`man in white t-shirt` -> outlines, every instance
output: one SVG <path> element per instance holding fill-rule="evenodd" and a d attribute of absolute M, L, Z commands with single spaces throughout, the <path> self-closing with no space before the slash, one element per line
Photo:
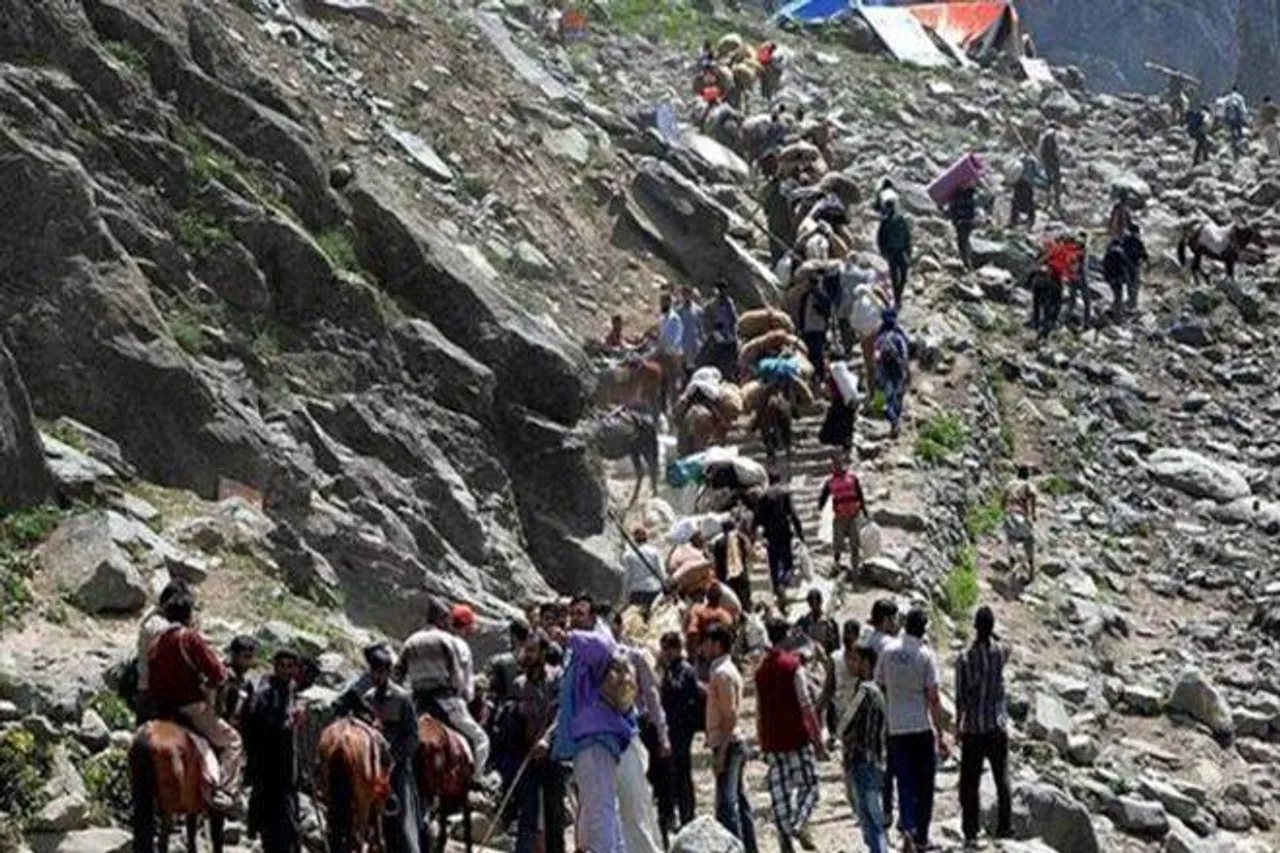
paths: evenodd
<path fill-rule="evenodd" d="M 903 637 L 886 644 L 876 666 L 875 680 L 884 692 L 886 703 L 889 759 L 900 796 L 900 827 L 904 836 L 904 850 L 911 853 L 928 848 L 938 754 L 945 759 L 950 752 L 945 738 L 936 657 L 924 638 L 929 616 L 924 609 L 915 606 L 905 616 Z"/>
<path fill-rule="evenodd" d="M 632 533 L 635 548 L 625 545 L 620 562 L 624 572 L 624 599 L 628 604 L 648 608 L 663 592 L 662 554 L 648 541 L 648 531 L 642 527 L 636 527 Z"/>

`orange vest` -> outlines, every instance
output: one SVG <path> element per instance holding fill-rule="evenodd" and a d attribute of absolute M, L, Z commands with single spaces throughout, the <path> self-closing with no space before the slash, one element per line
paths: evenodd
<path fill-rule="evenodd" d="M 857 478 L 850 471 L 842 474 L 833 474 L 829 482 L 830 493 L 833 505 L 834 512 L 837 517 L 851 517 L 860 514 L 863 510 L 863 503 Z"/>

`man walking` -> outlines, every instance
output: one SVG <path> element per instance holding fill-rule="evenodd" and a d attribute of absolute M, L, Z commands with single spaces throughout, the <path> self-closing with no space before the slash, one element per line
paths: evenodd
<path fill-rule="evenodd" d="M 947 205 L 947 210 L 955 231 L 959 255 L 965 270 L 973 269 L 973 261 L 971 243 L 971 236 L 977 222 L 977 197 L 975 185 L 971 180 L 957 188 Z"/>
<path fill-rule="evenodd" d="M 808 611 L 797 620 L 796 629 L 809 640 L 819 646 L 827 657 L 833 654 L 840 648 L 840 631 L 837 621 L 824 612 L 824 596 L 819 588 L 815 587 L 810 589 L 807 598 Z"/>
<path fill-rule="evenodd" d="M 681 347 L 685 378 L 691 376 L 697 365 L 706 340 L 703 308 L 697 304 L 695 292 L 690 286 L 684 286 L 681 291 L 681 299 L 677 312 L 681 325 L 682 342 Z"/>
<path fill-rule="evenodd" d="M 708 309 L 711 315 L 711 336 L 713 364 L 720 369 L 723 379 L 730 382 L 736 382 L 738 377 L 739 342 L 737 328 L 738 319 L 736 307 L 728 292 L 728 281 L 721 279 L 715 283 L 716 296 Z"/>
<path fill-rule="evenodd" d="M 291 649 L 284 648 L 276 651 L 272 659 L 272 671 L 255 692 L 244 714 L 245 741 L 248 759 L 247 776 L 251 791 L 247 819 L 247 830 L 250 837 L 261 837 L 263 853 L 296 853 L 300 848 L 300 827 L 297 731 L 302 719 L 296 701 L 296 678 L 299 654 Z"/>
<path fill-rule="evenodd" d="M 860 564 L 860 534 L 862 526 L 870 518 L 859 478 L 849 469 L 848 460 L 843 454 L 838 454 L 833 461 L 833 471 L 819 493 L 818 510 L 820 515 L 829 498 L 833 503 L 832 544 L 834 565 L 838 573 L 842 552 L 847 547 L 850 554 L 850 565 L 855 571 Z"/>
<path fill-rule="evenodd" d="M 1050 202 L 1056 210 L 1061 210 L 1063 187 L 1062 166 L 1059 136 L 1057 122 L 1051 122 L 1041 137 L 1038 144 L 1039 158 L 1045 174 Z"/>
<path fill-rule="evenodd" d="M 1185 127 L 1189 135 L 1195 144 L 1193 154 L 1193 166 L 1197 165 L 1208 160 L 1208 136 L 1209 112 L 1207 106 L 1201 105 L 1185 113 Z"/>
<path fill-rule="evenodd" d="M 667 412 L 678 397 L 685 377 L 683 352 L 684 348 L 684 332 L 680 316 L 673 306 L 672 299 L 669 293 L 662 293 L 659 304 L 659 325 L 657 347 L 657 352 L 662 372 L 660 404 L 661 411 Z"/>
<path fill-rule="evenodd" d="M 854 652 L 859 644 L 861 625 L 856 619 L 847 619 L 844 624 L 841 633 L 841 648 L 832 654 L 818 702 L 819 711 L 827 725 L 830 737 L 838 741 L 843 731 L 841 720 L 853 699 L 859 680 Z M 852 793 L 849 801 L 853 805 Z"/>
<path fill-rule="evenodd" d="M 863 644 L 876 652 L 877 660 L 882 657 L 887 646 L 897 639 L 900 631 L 899 618 L 899 610 L 896 602 L 890 598 L 880 598 L 873 605 L 869 622 L 871 630 Z M 892 824 L 894 797 L 894 781 L 891 762 L 886 761 L 882 801 L 884 818 L 886 828 Z"/>
<path fill-rule="evenodd" d="M 994 615 L 990 607 L 982 606 L 976 612 L 974 618 L 975 640 L 956 662 L 956 720 L 961 749 L 961 765 L 959 787 L 963 831 L 966 849 L 976 849 L 980 822 L 980 784 L 984 761 L 990 763 L 997 794 L 997 815 L 996 838 L 1004 838 L 1010 835 L 1011 803 L 1008 763 L 1007 710 L 1004 670 L 1009 654 L 1005 646 L 996 640 Z"/>
<path fill-rule="evenodd" d="M 730 655 L 733 635 L 724 626 L 713 626 L 702 639 L 702 655 L 712 665 L 707 690 L 705 727 L 707 748 L 712 751 L 715 782 L 715 808 L 717 821 L 742 842 L 744 853 L 758 853 L 754 827 L 754 815 L 746 793 L 743 776 L 746 757 L 745 747 L 736 731 L 742 700 L 743 680 Z"/>
<path fill-rule="evenodd" d="M 928 619 L 927 612 L 918 606 L 907 612 L 903 637 L 887 645 L 877 664 L 874 681 L 884 690 L 887 706 L 889 759 L 901 798 L 901 815 L 899 823 L 907 853 L 928 849 L 938 755 L 949 757 L 949 747 L 945 739 L 936 658 L 924 640 Z"/>
<path fill-rule="evenodd" d="M 883 695 L 873 679 L 877 658 L 875 650 L 865 645 L 850 649 L 855 688 L 852 696 L 842 708 L 840 735 L 847 786 L 868 853 L 887 853 L 886 818 L 883 809 L 883 786 L 886 762 L 886 710 Z"/>
<path fill-rule="evenodd" d="M 784 648 L 791 628 L 784 619 L 772 619 L 765 628 L 772 647 L 761 661 L 755 676 L 758 718 L 758 742 L 768 765 L 767 779 L 781 850 L 785 853 L 793 853 L 792 838 L 806 851 L 816 850 L 807 825 L 819 799 L 817 760 L 825 757 L 820 725 L 810 693 L 807 677 L 799 657 Z"/>
<path fill-rule="evenodd" d="M 763 530 L 771 579 L 775 595 L 780 601 L 785 599 L 787 588 L 792 584 L 794 575 L 794 554 L 791 536 L 803 543 L 804 539 L 802 525 L 793 503 L 789 489 L 781 483 L 781 477 L 775 469 L 768 473 L 768 487 L 758 500 L 752 523 L 754 530 Z"/>
<path fill-rule="evenodd" d="M 1016 549 L 1020 546 L 1024 552 L 1028 565 L 1028 581 L 1033 580 L 1035 573 L 1035 525 L 1037 518 L 1037 508 L 1038 496 L 1034 485 L 1030 479 L 1030 468 L 1026 465 L 1019 465 L 1017 469 L 1017 479 L 1010 484 L 1003 496 L 1003 504 L 1005 515 L 1004 526 L 1006 538 L 1006 544 L 1011 560 L 1016 560 Z"/>
<path fill-rule="evenodd" d="M 751 543 L 748 537 L 740 528 L 740 523 L 732 516 L 722 522 L 721 533 L 712 542 L 710 548 L 715 572 L 717 580 L 724 584 L 737 596 L 744 611 L 752 611 L 752 602 L 748 566 L 751 556 Z"/>
<path fill-rule="evenodd" d="M 693 784 L 691 749 L 695 734 L 704 728 L 706 714 L 704 688 L 699 684 L 694 666 L 684 655 L 680 632 L 669 632 L 661 637 L 661 700 L 666 717 L 671 745 L 670 771 L 669 782 L 656 790 L 660 827 L 666 844 L 679 828 L 694 820 L 696 809 L 695 789 Z"/>
<path fill-rule="evenodd" d="M 653 668 L 648 650 L 635 642 L 619 618 L 616 633 L 620 652 L 629 663 L 635 675 L 637 688 L 635 708 L 639 723 L 639 737 L 633 740 L 619 759 L 618 782 L 620 813 L 625 847 L 628 853 L 661 853 L 664 849 L 658 815 L 650 788 L 669 788 L 671 745 L 667 721 L 661 700 L 659 680 Z"/>
<path fill-rule="evenodd" d="M 621 563 L 623 570 L 623 598 L 630 605 L 642 607 L 647 614 L 649 606 L 663 593 L 664 585 L 661 553 L 649 542 L 648 529 L 638 525 L 632 532 L 632 544 L 624 543 Z"/>
<path fill-rule="evenodd" d="M 558 676 L 554 677 L 546 661 L 551 640 L 540 630 L 530 634 L 518 652 L 522 671 L 515 681 L 511 701 L 514 715 L 517 751 L 529 759 L 513 797 L 517 805 L 517 827 L 515 853 L 536 853 L 540 823 L 544 828 L 543 850 L 547 853 L 564 853 L 566 774 L 562 765 L 550 756 L 551 733 L 549 729 L 556 717 L 561 686 Z"/>
<path fill-rule="evenodd" d="M 888 263 L 895 307 L 900 310 L 910 265 L 912 244 L 910 222 L 899 212 L 896 196 L 884 196 L 882 203 L 882 215 L 877 234 L 877 245 L 880 253 Z"/>
<path fill-rule="evenodd" d="M 382 645 L 373 645 L 365 652 L 372 686 L 364 695 L 364 702 L 374 712 L 379 728 L 389 745 L 392 763 L 390 786 L 398 807 L 394 813 L 384 815 L 383 822 L 387 853 L 419 853 L 422 819 L 414 761 L 419 743 L 417 714 L 409 691 L 390 680 L 394 662 L 391 650 Z"/>

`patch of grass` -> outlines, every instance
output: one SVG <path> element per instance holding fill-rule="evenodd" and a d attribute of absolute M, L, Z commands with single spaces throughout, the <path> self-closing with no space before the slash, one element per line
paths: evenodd
<path fill-rule="evenodd" d="M 274 324 L 266 324 L 256 332 L 251 344 L 252 351 L 262 359 L 267 360 L 278 357 L 283 350 L 279 339 L 278 330 Z"/>
<path fill-rule="evenodd" d="M 35 596 L 31 586 L 40 562 L 32 549 L 51 534 L 62 514 L 53 506 L 42 506 L 18 511 L 0 520 L 0 628 L 4 628 L 35 604 Z"/>
<path fill-rule="evenodd" d="M 66 445 L 80 452 L 86 452 L 87 446 L 83 436 L 79 431 L 64 422 L 55 422 L 48 425 L 44 432 Z"/>
<path fill-rule="evenodd" d="M 191 160 L 192 176 L 199 185 L 215 180 L 223 182 L 240 171 L 234 160 L 216 149 L 197 129 L 187 127 L 182 134 L 182 142 Z"/>
<path fill-rule="evenodd" d="M 363 272 L 359 259 L 354 239 L 351 233 L 347 229 L 337 228 L 322 232 L 317 238 L 317 244 L 327 257 L 337 266 L 345 270 L 359 274 Z"/>
<path fill-rule="evenodd" d="M 1076 484 L 1056 473 L 1050 475 L 1043 480 L 1040 486 L 1041 490 L 1046 494 L 1056 497 L 1067 495 L 1076 491 Z"/>
<path fill-rule="evenodd" d="M 202 329 L 203 319 L 196 311 L 184 310 L 167 320 L 167 325 L 171 336 L 177 345 L 186 353 L 193 356 L 197 355 L 202 351 L 204 344 L 204 333 Z"/>
<path fill-rule="evenodd" d="M 697 47 L 704 38 L 714 43 L 732 29 L 732 25 L 712 18 L 681 0 L 613 0 L 604 9 L 610 23 L 621 32 L 658 39 L 666 43 L 673 43 Z"/>
<path fill-rule="evenodd" d="M 81 771 L 89 801 L 91 823 L 102 826 L 111 825 L 129 825 L 132 807 L 128 757 L 125 750 L 113 747 L 89 758 Z"/>
<path fill-rule="evenodd" d="M 234 239 L 228 227 L 211 212 L 193 208 L 189 208 L 179 214 L 176 226 L 176 234 L 180 242 L 189 252 L 198 257 L 206 255 L 216 247 L 230 244 Z"/>
<path fill-rule="evenodd" d="M 123 64 L 131 71 L 137 74 L 146 74 L 148 67 L 147 58 L 136 46 L 124 41 L 105 41 L 104 47 L 110 55 Z"/>
<path fill-rule="evenodd" d="M 959 552 L 955 563 L 943 580 L 941 607 L 957 623 L 963 622 L 977 603 L 980 595 L 978 583 L 977 550 L 971 546 L 967 546 Z"/>
<path fill-rule="evenodd" d="M 929 419 L 919 430 L 916 443 L 916 453 L 923 461 L 933 464 L 942 461 L 948 454 L 962 448 L 968 440 L 968 431 L 958 416 L 949 412 L 940 412 Z"/>
<path fill-rule="evenodd" d="M 997 530 L 1003 521 L 1005 515 L 1000 493 L 993 493 L 990 497 L 981 503 L 970 505 L 966 516 L 966 529 L 972 539 L 976 539 L 989 534 Z"/>

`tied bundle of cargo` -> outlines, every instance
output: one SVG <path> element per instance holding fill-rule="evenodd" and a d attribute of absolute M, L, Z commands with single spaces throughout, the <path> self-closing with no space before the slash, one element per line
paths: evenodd
<path fill-rule="evenodd" d="M 807 349 L 803 343 L 794 333 L 779 329 L 774 329 L 750 340 L 742 346 L 740 353 L 740 367 L 746 373 L 763 358 L 776 356 L 785 353 L 807 353 Z"/>
<path fill-rule="evenodd" d="M 986 164 L 978 154 L 966 153 L 939 175 L 928 186 L 926 192 L 939 208 L 944 208 L 958 189 L 964 186 L 972 186 L 981 180 L 986 170 Z"/>
<path fill-rule="evenodd" d="M 676 404 L 673 415 L 681 419 L 691 406 L 700 403 L 712 410 L 728 425 L 732 425 L 743 413 L 743 403 L 741 393 L 737 386 L 724 380 L 718 368 L 709 366 L 701 368 L 694 373 Z"/>
<path fill-rule="evenodd" d="M 761 308 L 745 312 L 740 317 L 738 323 L 738 335 L 740 340 L 750 340 L 774 330 L 781 330 L 794 335 L 795 329 L 793 320 L 784 312 L 775 308 Z"/>

